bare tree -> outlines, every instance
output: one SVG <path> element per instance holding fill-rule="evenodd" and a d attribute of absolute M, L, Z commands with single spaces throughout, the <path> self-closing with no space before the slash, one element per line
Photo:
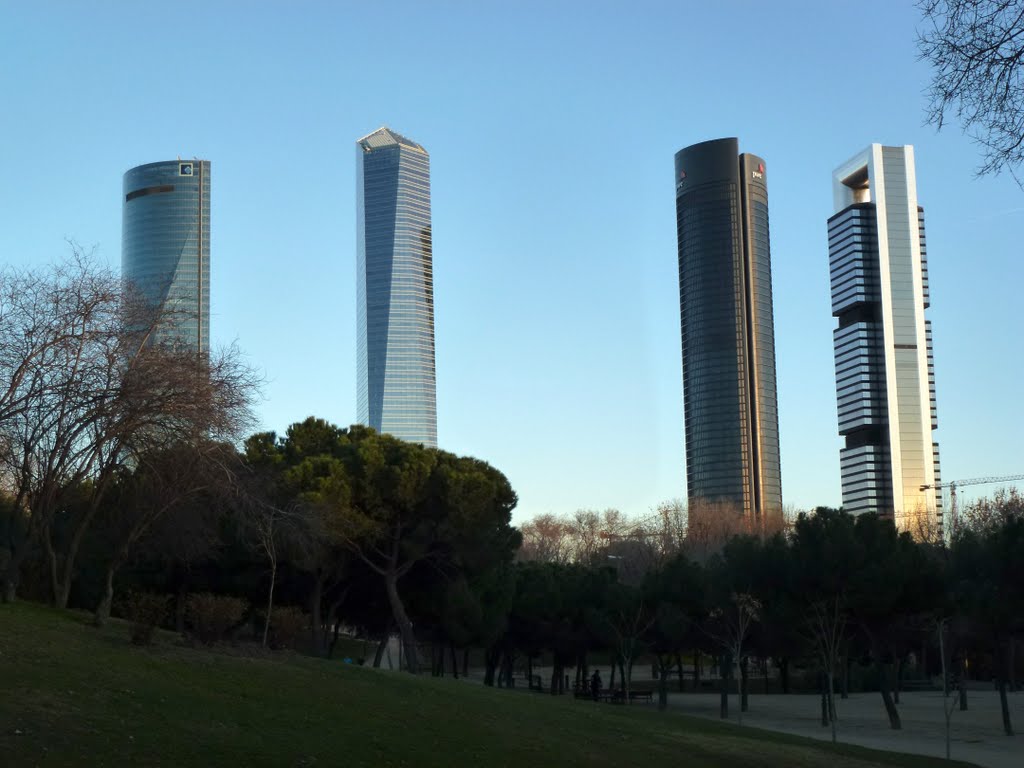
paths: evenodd
<path fill-rule="evenodd" d="M 726 501 L 710 501 L 702 499 L 693 499 L 688 506 L 686 548 L 691 558 L 701 564 L 706 564 L 713 555 L 721 551 L 725 544 L 736 535 L 755 533 L 755 524 L 736 504 Z"/>
<path fill-rule="evenodd" d="M 919 0 L 918 5 L 923 14 L 925 25 L 918 38 L 919 55 L 933 66 L 934 74 L 928 92 L 927 121 L 940 129 L 945 125 L 947 111 L 952 111 L 964 129 L 982 149 L 983 159 L 978 175 L 995 174 L 1006 168 L 1020 185 L 1015 169 L 1024 161 L 1024 37 L 1024 0 Z"/>
<path fill-rule="evenodd" d="M 4 577 L 4 599 L 14 599 L 21 565 L 32 546 L 40 545 L 45 551 L 54 603 L 65 606 L 74 576 L 77 552 L 114 480 L 139 464 L 142 456 L 161 451 L 174 443 L 234 440 L 251 421 L 249 405 L 260 380 L 234 347 L 214 356 L 151 341 L 158 325 L 175 320 L 163 307 L 153 307 L 109 271 L 76 251 L 68 261 L 47 270 L 2 273 L 0 289 L 0 350 L 0 463 L 3 479 L 25 524 L 26 534 L 9 548 Z M 73 520 L 62 523 L 62 536 L 57 537 L 57 516 L 85 492 L 87 500 Z"/>
<path fill-rule="evenodd" d="M 752 594 L 732 592 L 727 604 L 716 608 L 709 614 L 708 621 L 703 624 L 704 632 L 725 650 L 731 658 L 731 666 L 738 672 L 743 656 L 743 647 L 752 623 L 760 617 L 761 603 Z M 727 705 L 728 687 L 723 689 L 723 718 L 727 717 Z M 730 670 L 722 669 L 723 685 L 727 685 Z M 740 706 L 738 723 L 742 725 L 742 706 Z"/>
<path fill-rule="evenodd" d="M 572 543 L 572 562 L 587 564 L 594 563 L 605 543 L 603 539 L 620 532 L 617 527 L 621 520 L 621 516 L 616 510 L 608 509 L 602 513 L 592 510 L 577 510 L 568 521 Z"/>
<path fill-rule="evenodd" d="M 963 529 L 982 534 L 988 534 L 1003 526 L 1007 521 L 1017 518 L 1024 518 L 1024 495 L 1015 487 L 997 489 L 991 498 L 983 497 L 964 505 L 959 515 L 959 526 Z"/>
<path fill-rule="evenodd" d="M 596 612 L 591 620 L 596 627 L 609 641 L 622 665 L 622 683 L 625 703 L 630 703 L 632 667 L 642 650 L 645 637 L 657 619 L 657 613 L 645 600 L 640 590 L 634 587 L 619 584 L 614 586 L 608 597 L 608 604 L 603 612 Z"/>
<path fill-rule="evenodd" d="M 253 546 L 266 560 L 269 573 L 269 579 L 261 645 L 267 645 L 273 611 L 278 570 L 282 558 L 289 558 L 308 567 L 311 560 L 318 562 L 325 560 L 333 563 L 337 558 L 333 553 L 326 557 L 319 555 L 318 550 L 324 546 L 325 531 L 321 520 L 315 509 L 295 499 L 282 503 L 267 495 L 247 493 L 243 505 L 243 521 Z M 310 606 L 314 620 L 314 639 L 319 636 L 320 611 L 318 610 L 322 588 L 315 589 L 317 606 Z M 315 577 L 322 582 L 322 568 L 314 567 Z M 320 651 L 322 643 L 315 643 Z"/>
<path fill-rule="evenodd" d="M 169 571 L 170 586 L 174 593 L 173 602 L 174 625 L 177 632 L 184 633 L 188 594 L 196 565 L 217 558 L 219 549 L 225 542 L 223 538 L 225 517 L 221 504 L 190 503 L 176 506 L 169 515 L 165 515 L 154 522 L 148 533 L 141 542 L 135 556 L 146 562 L 163 564 Z M 110 507 L 119 489 L 116 483 L 105 504 Z M 106 522 L 101 512 L 98 523 Z"/>
<path fill-rule="evenodd" d="M 565 564 L 569 562 L 573 552 L 572 526 L 565 520 L 549 513 L 540 515 L 528 521 L 519 528 L 524 539 L 517 558 L 522 561 L 535 561 Z"/>
<path fill-rule="evenodd" d="M 118 508 L 120 535 L 108 565 L 104 596 L 95 614 L 100 623 L 109 615 L 115 574 L 133 551 L 163 517 L 204 495 L 206 502 L 228 506 L 238 494 L 241 460 L 234 446 L 255 421 L 250 406 L 259 385 L 259 375 L 243 361 L 236 346 L 214 356 L 163 345 L 147 345 L 139 349 L 127 373 L 121 377 L 113 407 L 118 414 L 112 421 L 107 448 L 119 458 L 115 466 L 133 466 L 135 479 L 148 489 L 134 506 Z"/>
<path fill-rule="evenodd" d="M 957 705 L 959 697 L 950 696 L 953 692 L 950 683 L 949 661 L 948 646 L 946 641 L 947 627 L 949 622 L 948 618 L 941 618 L 935 623 L 938 637 L 943 683 L 943 707 L 945 734 L 945 756 L 947 760 L 951 760 L 951 720 L 952 714 Z"/>
<path fill-rule="evenodd" d="M 685 503 L 679 498 L 660 503 L 655 509 L 653 515 L 654 519 L 650 525 L 652 532 L 657 532 L 660 536 L 661 552 L 663 559 L 667 560 L 675 555 L 683 549 L 687 532 L 687 508 Z"/>
<path fill-rule="evenodd" d="M 27 534 L 12 551 L 5 576 L 4 599 L 14 599 L 19 570 L 30 546 L 40 540 L 49 541 L 54 517 L 66 500 L 65 495 L 89 478 L 99 456 L 92 429 L 109 403 L 109 369 L 105 366 L 118 342 L 121 325 L 120 282 L 108 271 L 99 269 L 87 258 L 76 252 L 72 259 L 49 270 L 4 273 L 3 278 L 4 322 L 0 325 L 3 407 L 0 411 L 0 448 L 5 480 L 26 520 Z M 55 600 L 59 601 L 57 566 L 51 547 L 47 549 Z"/>
<path fill-rule="evenodd" d="M 831 727 L 831 742 L 835 743 L 837 738 L 834 688 L 835 671 L 845 634 L 847 618 L 841 595 L 837 593 L 829 596 L 825 599 L 811 601 L 806 621 L 810 634 L 827 678 L 828 694 L 828 717 Z"/>
<path fill-rule="evenodd" d="M 122 480 L 118 496 L 104 507 L 105 519 L 104 536 L 111 545 L 104 573 L 104 590 L 95 612 L 95 621 L 100 625 L 109 618 L 114 596 L 114 580 L 118 572 L 161 521 L 185 505 L 224 503 L 216 498 L 224 489 L 231 487 L 231 466 L 234 462 L 234 450 L 229 445 L 207 442 L 176 445 L 140 456 L 138 465 L 130 475 Z"/>

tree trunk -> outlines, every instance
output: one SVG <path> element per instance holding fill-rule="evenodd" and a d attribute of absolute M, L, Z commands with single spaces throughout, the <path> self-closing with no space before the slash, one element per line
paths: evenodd
<path fill-rule="evenodd" d="M 333 654 L 340 636 L 341 619 L 337 618 L 338 619 L 329 622 L 328 626 L 333 628 L 331 629 L 332 635 L 327 651 L 327 656 L 329 659 L 333 659 Z M 361 663 L 365 664 L 366 642 L 364 639 L 363 650 L 363 655 Z"/>
<path fill-rule="evenodd" d="M 728 719 L 729 715 L 729 686 L 731 667 L 732 666 L 731 659 L 728 655 L 724 655 L 719 658 L 720 688 L 720 719 Z"/>
<path fill-rule="evenodd" d="M 66 595 L 62 603 L 61 587 L 58 575 L 58 567 L 56 551 L 53 546 L 51 529 L 48 527 L 42 532 L 42 537 L 47 560 L 48 574 L 50 579 L 52 604 L 55 608 L 63 609 L 67 607 Z"/>
<path fill-rule="evenodd" d="M 123 544 L 121 548 L 115 553 L 107 567 L 104 592 L 103 596 L 95 612 L 94 619 L 97 626 L 102 626 L 111 615 L 113 596 L 113 584 L 114 578 L 121 565 L 127 560 L 130 550 L 130 544 Z"/>
<path fill-rule="evenodd" d="M 659 656 L 659 688 L 658 692 L 659 696 L 658 703 L 658 707 L 659 711 L 665 711 L 667 708 L 667 692 L 669 671 L 667 658 L 663 660 Z"/>
<path fill-rule="evenodd" d="M 57 586 L 58 590 L 56 594 L 55 607 L 62 609 L 66 609 L 68 605 L 72 583 L 72 574 L 70 565 L 66 565 L 64 575 L 58 582 Z"/>
<path fill-rule="evenodd" d="M 19 575 L 17 569 L 9 564 L 7 571 L 4 575 L 3 582 L 3 602 L 7 604 L 15 602 L 17 595 L 18 577 Z"/>
<path fill-rule="evenodd" d="M 896 657 L 894 664 L 894 675 L 895 679 L 894 692 L 894 703 L 898 705 L 900 704 L 900 695 L 902 671 L 902 657 Z"/>
<path fill-rule="evenodd" d="M 961 655 L 960 662 L 960 673 L 958 682 L 959 704 L 960 711 L 967 711 L 968 707 L 968 702 L 966 685 L 967 679 L 967 662 L 966 655 Z"/>
<path fill-rule="evenodd" d="M 837 740 L 836 729 L 836 723 L 837 717 L 835 707 L 834 682 L 834 668 L 829 671 L 828 678 L 828 685 L 829 719 L 831 726 L 831 731 L 832 743 L 835 744 Z"/>
<path fill-rule="evenodd" d="M 1009 640 L 1008 663 L 1009 690 L 1014 693 L 1018 691 L 1016 675 L 1016 638 L 1012 634 Z"/>
<path fill-rule="evenodd" d="M 945 633 L 945 620 L 940 620 L 937 625 L 943 689 L 943 705 L 945 745 L 945 757 L 947 761 L 951 759 L 951 730 L 950 723 L 952 711 L 948 701 L 950 690 L 950 681 L 944 637 Z"/>
<path fill-rule="evenodd" d="M 108 567 L 106 571 L 104 590 L 101 600 L 95 611 L 94 619 L 96 626 L 102 626 L 109 618 L 111 613 L 113 596 L 113 581 L 117 566 L 112 562 Z"/>
<path fill-rule="evenodd" d="M 397 587 L 397 574 L 392 570 L 385 575 L 386 589 L 393 616 L 399 629 L 405 656 L 406 669 L 413 674 L 417 674 L 419 668 L 418 655 L 412 624 L 405 610 L 404 605 L 399 595 Z"/>
<path fill-rule="evenodd" d="M 740 712 L 748 712 L 748 658 L 744 657 L 740 663 L 740 681 L 741 685 L 740 698 Z"/>
<path fill-rule="evenodd" d="M 100 486 L 95 497 L 91 501 L 86 513 L 75 528 L 68 546 L 64 562 L 64 566 L 59 586 L 58 607 L 63 608 L 67 607 L 74 574 L 74 568 L 80 547 L 86 533 L 99 507 L 99 500 L 102 496 L 108 479 L 104 478 L 100 482 Z"/>
<path fill-rule="evenodd" d="M 314 575 L 314 582 L 309 599 L 309 606 L 311 617 L 311 642 L 313 654 L 317 656 L 323 655 L 322 604 L 323 579 L 319 572 Z"/>
<path fill-rule="evenodd" d="M 484 686 L 494 687 L 495 682 L 495 674 L 500 656 L 500 652 L 494 647 L 485 651 L 485 665 Z"/>
<path fill-rule="evenodd" d="M 504 652 L 501 670 L 501 675 L 504 680 L 504 684 L 506 688 L 514 688 L 514 654 L 512 650 L 506 648 Z"/>
<path fill-rule="evenodd" d="M 386 633 L 383 638 L 378 642 L 373 661 L 373 668 L 379 668 L 381 664 L 384 652 L 387 646 L 389 637 Z"/>
<path fill-rule="evenodd" d="M 1004 731 L 1007 736 L 1013 736 L 1014 732 L 1011 723 L 1007 697 L 1007 682 L 1004 675 L 1000 675 L 998 682 L 998 686 L 1000 701 L 1002 720 Z"/>
<path fill-rule="evenodd" d="M 184 576 L 178 581 L 175 597 L 175 607 L 174 611 L 175 625 L 175 631 L 179 634 L 183 634 L 185 630 L 186 598 L 187 598 L 187 582 Z"/>
<path fill-rule="evenodd" d="M 901 730 L 901 719 L 890 691 L 890 676 L 889 669 L 890 665 L 879 662 L 876 665 L 879 675 L 879 683 L 880 691 L 887 714 L 889 718 L 891 728 L 895 730 Z"/>
<path fill-rule="evenodd" d="M 848 650 L 843 657 L 842 664 L 843 662 L 841 685 L 841 698 L 845 700 L 849 698 L 849 683 L 850 663 L 851 663 Z"/>
<path fill-rule="evenodd" d="M 14 521 L 12 517 L 9 532 L 7 537 L 10 554 L 3 572 L 3 603 L 13 603 L 17 598 L 17 592 L 20 582 L 21 568 L 38 532 L 32 522 L 34 518 L 30 518 L 23 536 L 18 542 L 13 532 Z M 24 487 L 19 487 L 16 497 L 10 507 L 12 516 L 16 514 L 18 510 L 22 510 L 26 495 Z"/>
<path fill-rule="evenodd" d="M 1001 663 L 996 660 L 997 670 L 997 685 L 999 693 L 1002 719 L 1005 734 L 1012 737 L 1014 733 L 1011 722 L 1007 696 L 1008 681 L 1009 675 L 1009 667 L 1012 657 L 1011 647 L 1008 642 L 1004 650 L 997 648 L 995 659 L 1002 655 Z"/>
<path fill-rule="evenodd" d="M 623 655 L 618 663 L 618 671 L 623 675 L 623 703 L 628 706 L 630 702 L 630 686 L 633 676 L 633 657 L 627 658 Z"/>
<path fill-rule="evenodd" d="M 821 702 L 821 723 L 822 727 L 828 727 L 830 722 L 829 717 L 829 712 L 828 693 L 826 681 L 826 673 L 822 670 L 819 674 L 819 686 Z"/>
<path fill-rule="evenodd" d="M 277 567 L 276 559 L 271 559 L 271 577 L 267 597 L 267 601 L 264 624 L 262 635 L 262 647 L 266 648 L 267 644 L 273 606 Z"/>

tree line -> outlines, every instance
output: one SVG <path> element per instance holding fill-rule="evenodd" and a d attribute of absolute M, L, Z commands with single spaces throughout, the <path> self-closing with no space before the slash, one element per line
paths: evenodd
<path fill-rule="evenodd" d="M 702 690 L 710 667 L 716 668 L 724 717 L 737 691 L 740 717 L 749 704 L 749 678 L 771 675 L 783 693 L 811 682 L 821 694 L 823 724 L 836 724 L 837 702 L 853 687 L 876 689 L 893 728 L 900 728 L 900 683 L 909 673 L 958 684 L 966 707 L 966 672 L 997 681 L 1007 733 L 1012 731 L 1006 699 L 1020 665 L 1015 649 L 1024 624 L 1024 499 L 1014 490 L 969 506 L 949 541 L 899 534 L 889 519 L 824 508 L 789 519 L 747 521 L 726 504 L 671 502 L 639 521 L 610 510 L 533 518 L 516 528 L 510 521 L 518 498 L 503 473 L 481 460 L 404 442 L 362 426 L 340 427 L 312 416 L 280 434 L 250 431 L 259 378 L 235 349 L 208 354 L 157 341 L 154 331 L 170 319 L 135 298 L 119 279 L 80 256 L 49 269 L 0 273 L 0 568 L 6 601 L 21 597 L 92 610 L 101 623 L 115 610 L 143 627 L 163 624 L 207 643 L 248 632 L 261 645 L 297 645 L 314 654 L 330 656 L 343 633 L 375 641 L 372 664 L 379 664 L 388 637 L 399 636 L 406 670 L 466 674 L 470 652 L 479 653 L 485 684 L 510 687 L 521 669 L 534 685 L 534 664 L 550 665 L 549 690 L 583 689 L 598 659 L 613 668 L 610 684 L 629 700 L 636 663 L 652 663 L 662 707 L 670 686 Z"/>

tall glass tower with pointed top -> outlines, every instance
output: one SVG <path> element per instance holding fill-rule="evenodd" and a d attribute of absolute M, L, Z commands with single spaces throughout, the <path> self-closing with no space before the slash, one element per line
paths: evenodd
<path fill-rule="evenodd" d="M 156 330 L 154 338 L 158 342 L 179 344 L 203 353 L 209 350 L 210 281 L 210 162 L 205 160 L 179 160 L 148 163 L 131 169 L 123 176 L 122 257 L 122 276 L 146 301 L 166 312 L 166 318 Z"/>
<path fill-rule="evenodd" d="M 429 154 L 421 145 L 383 126 L 357 141 L 357 421 L 400 439 L 437 447 L 435 361 Z"/>

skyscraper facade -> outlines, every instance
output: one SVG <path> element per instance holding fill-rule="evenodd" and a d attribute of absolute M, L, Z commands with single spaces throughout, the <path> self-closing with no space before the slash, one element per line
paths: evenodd
<path fill-rule="evenodd" d="M 940 479 L 938 445 L 933 440 L 933 430 L 937 427 L 931 326 L 924 314 L 930 303 L 923 211 L 918 205 L 913 147 L 874 144 L 834 170 L 833 183 L 835 213 L 828 221 L 832 313 L 838 320 L 834 341 L 839 432 L 845 441 L 840 453 L 843 507 L 850 513 L 874 512 L 893 517 L 898 528 L 917 534 L 941 529 L 941 494 L 935 494 Z"/>
<path fill-rule="evenodd" d="M 762 521 L 782 511 L 766 166 L 760 157 L 739 153 L 738 139 L 726 138 L 689 146 L 675 154 L 676 199 L 688 500 L 730 504 L 750 519 Z"/>
<path fill-rule="evenodd" d="M 422 146 L 384 127 L 357 140 L 357 409 L 359 422 L 394 436 L 431 447 L 437 446 L 436 395 L 429 154 Z"/>
<path fill-rule="evenodd" d="M 166 313 L 154 335 L 155 341 L 175 343 L 203 352 L 209 350 L 210 280 L 210 162 L 203 160 L 172 160 L 141 165 L 126 172 L 123 177 L 122 276 L 148 302 Z"/>

